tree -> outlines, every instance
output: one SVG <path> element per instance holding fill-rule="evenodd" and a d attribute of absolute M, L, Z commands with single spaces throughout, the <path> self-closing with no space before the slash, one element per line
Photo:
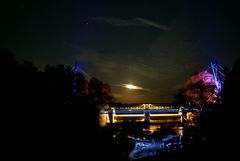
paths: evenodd
<path fill-rule="evenodd" d="M 206 71 L 200 71 L 196 73 L 195 73 L 188 79 L 184 85 L 183 90 L 185 98 L 195 107 L 199 108 L 203 108 L 210 104 L 213 104 L 218 103 L 218 98 L 216 88 L 214 83 L 214 79 L 212 74 L 211 74 Z"/>
<path fill-rule="evenodd" d="M 182 88 L 180 89 L 179 89 L 178 93 L 174 95 L 174 99 L 175 99 L 173 103 L 174 105 L 179 106 L 186 106 L 184 107 L 188 106 L 188 102 L 189 102 L 187 98 L 185 97 L 184 93 L 184 89 Z"/>
<path fill-rule="evenodd" d="M 225 143 L 225 147 L 234 147 L 235 145 L 239 145 L 240 143 L 239 135 L 236 127 L 240 126 L 239 125 L 239 115 L 240 109 L 239 111 L 240 104 L 240 100 L 239 102 L 240 96 L 240 92 L 239 94 L 240 88 L 240 57 L 239 57 L 233 66 L 231 71 L 227 74 L 223 92 L 222 91 L 223 97 L 223 108 L 222 117 L 218 120 L 222 119 L 222 123 L 220 123 L 222 129 L 223 126 L 224 128 L 223 134 L 226 139 Z M 232 148 L 231 151 L 227 151 L 227 155 L 229 156 L 229 160 L 234 160 L 237 156 L 238 158 L 238 149 L 236 148 Z"/>
<path fill-rule="evenodd" d="M 106 83 L 104 83 L 93 77 L 94 78 L 91 78 L 88 84 L 88 94 L 90 98 L 90 99 L 92 102 L 96 102 L 97 105 L 101 105 L 105 103 L 109 103 L 111 102 L 113 97 L 112 97 L 110 93 L 111 93 L 111 91 L 110 86 Z"/>
<path fill-rule="evenodd" d="M 240 57 L 239 57 L 236 62 L 233 66 L 231 71 L 228 74 L 226 78 L 226 79 L 223 92 L 223 103 L 227 105 L 234 105 L 234 106 L 239 104 L 239 100 L 240 96 L 239 92 L 240 90 Z"/>

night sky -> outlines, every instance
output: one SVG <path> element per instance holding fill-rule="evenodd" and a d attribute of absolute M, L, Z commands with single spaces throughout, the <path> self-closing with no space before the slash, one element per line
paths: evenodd
<path fill-rule="evenodd" d="M 26 60 L 31 61 L 42 70 L 46 64 L 54 65 L 59 64 L 67 64 L 74 65 L 76 62 L 81 64 L 81 69 L 89 75 L 95 77 L 104 82 L 109 82 L 116 101 L 124 103 L 141 103 L 145 102 L 154 103 L 164 103 L 171 102 L 174 96 L 183 85 L 190 75 L 196 71 L 208 68 L 211 61 L 216 61 L 223 66 L 230 68 L 240 54 L 240 43 L 239 38 L 240 34 L 239 15 L 240 17 L 238 5 L 230 1 L 186 1 L 182 0 L 150 1 L 116 1 L 108 2 L 99 0 L 93 1 L 88 0 L 84 1 L 58 0 L 54 1 L 46 0 L 35 0 L 29 1 L 8 0 L 0 2 L 1 17 L 0 28 L 0 47 L 9 49 L 15 54 L 17 61 Z M 138 90 L 130 90 L 122 87 L 123 84 L 128 84 L 130 83 L 142 88 Z"/>

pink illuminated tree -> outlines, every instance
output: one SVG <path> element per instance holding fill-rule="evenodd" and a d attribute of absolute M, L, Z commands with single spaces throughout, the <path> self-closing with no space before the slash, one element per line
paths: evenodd
<path fill-rule="evenodd" d="M 213 75 L 207 71 L 205 69 L 204 71 L 200 71 L 196 73 L 193 74 L 186 82 L 183 89 L 186 99 L 195 107 L 199 108 L 203 108 L 210 104 L 213 104 L 218 103 L 217 89 L 216 88 Z"/>

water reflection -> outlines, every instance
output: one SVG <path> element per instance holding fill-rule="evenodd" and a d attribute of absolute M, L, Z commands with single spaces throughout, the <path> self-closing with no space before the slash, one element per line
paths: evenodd
<path fill-rule="evenodd" d="M 143 128 L 143 132 L 149 132 L 151 134 L 157 131 L 159 131 L 162 129 L 160 128 L 167 127 L 168 127 L 172 129 L 175 133 L 179 135 L 183 135 L 183 127 L 182 125 L 178 125 L 172 124 L 173 125 L 169 124 L 165 125 L 161 124 L 155 124 L 153 125 L 149 125 L 149 128 Z"/>
<path fill-rule="evenodd" d="M 119 114 L 114 117 L 112 117 L 112 121 L 110 121 L 109 112 L 104 111 L 99 114 L 99 123 L 101 127 L 106 127 L 110 128 L 112 138 L 113 142 L 113 148 L 118 149 L 117 153 L 121 152 L 120 156 L 124 156 L 131 160 L 135 160 L 155 156 L 164 156 L 172 154 L 180 154 L 183 146 L 183 142 L 190 139 L 191 143 L 191 135 L 186 134 L 185 127 L 188 123 L 187 118 L 185 122 L 179 119 L 180 114 L 162 114 L 158 116 L 154 117 L 155 115 L 149 121 L 138 119 L 136 121 L 138 114 L 134 113 L 133 120 L 131 114 L 127 114 L 123 116 Z M 152 119 L 158 121 L 151 121 Z M 127 118 L 126 120 L 121 117 Z M 177 115 L 177 117 L 174 116 Z"/>
<path fill-rule="evenodd" d="M 150 140 L 140 139 L 139 138 L 135 139 L 135 146 L 133 150 L 129 153 L 129 158 L 132 160 L 140 159 L 152 156 L 158 155 L 165 152 L 178 151 L 182 149 L 182 142 L 181 135 L 169 135 L 156 141 L 154 139 Z"/>

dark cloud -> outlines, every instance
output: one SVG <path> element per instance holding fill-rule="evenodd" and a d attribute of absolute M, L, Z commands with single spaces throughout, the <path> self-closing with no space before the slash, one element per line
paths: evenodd
<path fill-rule="evenodd" d="M 91 17 L 87 18 L 86 19 L 85 21 L 90 23 L 105 24 L 116 26 L 145 26 L 142 23 L 136 20 L 132 19 L 127 19 L 112 17 L 92 17 L 90 18 Z"/>
<path fill-rule="evenodd" d="M 116 26 L 127 26 L 144 27 L 149 26 L 165 31 L 170 30 L 170 28 L 164 25 L 160 24 L 156 22 L 151 21 L 147 19 L 139 17 L 132 19 L 127 19 L 112 17 L 93 17 L 91 18 L 86 18 L 85 22 L 88 23 L 106 24 Z"/>
<path fill-rule="evenodd" d="M 170 28 L 166 26 L 152 21 L 139 17 L 135 19 L 143 23 L 144 24 L 154 27 L 158 29 L 166 31 L 171 29 Z"/>

